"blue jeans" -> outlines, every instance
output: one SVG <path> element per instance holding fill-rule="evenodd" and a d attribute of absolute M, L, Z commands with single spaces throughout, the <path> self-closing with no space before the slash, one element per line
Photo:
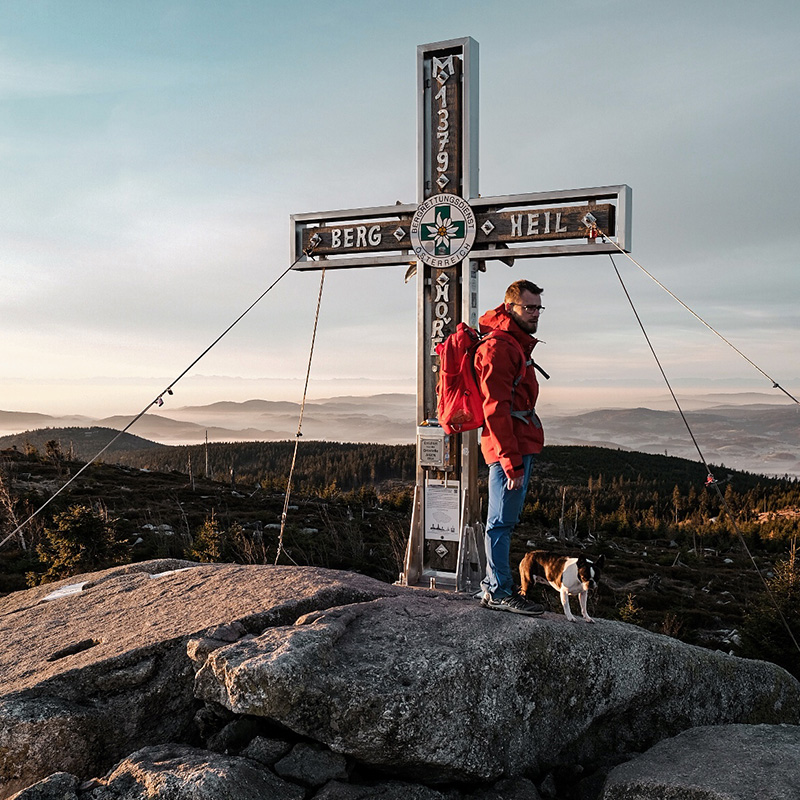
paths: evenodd
<path fill-rule="evenodd" d="M 486 575 L 481 584 L 483 590 L 498 600 L 513 594 L 514 586 L 510 563 L 510 550 L 511 534 L 520 517 L 528 487 L 534 455 L 523 455 L 524 473 L 523 485 L 520 489 L 511 491 L 507 487 L 507 477 L 499 462 L 489 464 L 488 499 L 488 509 L 485 536 L 486 560 Z"/>

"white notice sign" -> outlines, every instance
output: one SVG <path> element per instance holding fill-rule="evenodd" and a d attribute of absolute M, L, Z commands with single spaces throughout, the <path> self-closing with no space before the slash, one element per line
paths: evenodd
<path fill-rule="evenodd" d="M 459 541 L 459 517 L 460 513 L 459 494 L 459 484 L 448 485 L 429 482 L 426 486 L 424 516 L 426 539 L 454 541 Z"/>

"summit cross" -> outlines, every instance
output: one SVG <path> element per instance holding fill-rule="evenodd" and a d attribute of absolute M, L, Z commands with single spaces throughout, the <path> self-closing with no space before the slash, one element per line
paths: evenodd
<path fill-rule="evenodd" d="M 511 265 L 519 258 L 630 252 L 631 190 L 627 185 L 486 197 L 478 195 L 478 43 L 470 37 L 417 46 L 417 203 L 293 215 L 292 261 L 296 270 L 405 266 L 407 279 L 416 271 L 417 301 L 417 469 L 411 525 L 401 584 L 427 585 L 475 592 L 483 575 L 484 555 L 477 487 L 478 457 L 477 431 L 446 436 L 436 420 L 436 386 L 439 366 L 435 348 L 462 321 L 476 327 L 478 320 L 478 275 L 492 259 Z"/>

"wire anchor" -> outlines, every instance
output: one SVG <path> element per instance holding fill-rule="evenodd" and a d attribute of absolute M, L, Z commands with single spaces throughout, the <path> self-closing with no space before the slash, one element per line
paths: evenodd
<path fill-rule="evenodd" d="M 314 259 L 313 252 L 322 242 L 322 238 L 316 231 L 310 239 L 307 247 L 303 249 L 303 253 L 309 258 Z"/>
<path fill-rule="evenodd" d="M 587 237 L 594 242 L 599 236 L 602 236 L 602 232 L 599 230 L 596 217 L 591 212 L 587 212 L 584 216 L 581 221 L 587 229 Z"/>

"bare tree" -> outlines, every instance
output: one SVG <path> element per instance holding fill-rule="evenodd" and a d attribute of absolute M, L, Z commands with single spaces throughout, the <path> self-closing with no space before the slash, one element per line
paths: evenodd
<path fill-rule="evenodd" d="M 11 528 L 15 529 L 19 527 L 19 522 L 15 510 L 15 505 L 12 494 L 11 480 L 9 472 L 5 465 L 0 465 L 0 508 L 2 508 L 10 523 Z M 27 545 L 22 529 L 16 531 L 16 536 L 23 551 L 27 550 Z"/>

